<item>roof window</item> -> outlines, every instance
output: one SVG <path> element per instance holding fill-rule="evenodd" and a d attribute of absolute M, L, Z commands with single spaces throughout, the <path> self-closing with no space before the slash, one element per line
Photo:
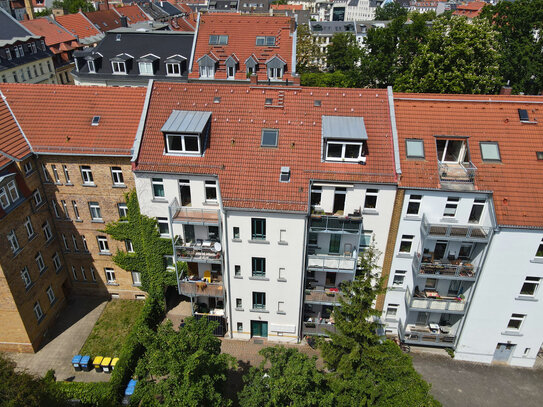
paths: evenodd
<path fill-rule="evenodd" d="M 257 36 L 256 39 L 256 45 L 259 46 L 274 46 L 276 41 L 276 37 L 274 36 Z"/>
<path fill-rule="evenodd" d="M 543 151 L 538 151 L 537 153 L 536 151 L 536 156 L 538 160 L 543 160 Z"/>
<path fill-rule="evenodd" d="M 210 35 L 209 40 L 209 45 L 227 45 L 228 43 L 228 35 Z"/>
<path fill-rule="evenodd" d="M 92 126 L 98 126 L 101 118 L 100 116 L 94 116 L 91 123 Z"/>
<path fill-rule="evenodd" d="M 406 154 L 407 158 L 425 158 L 424 149 L 424 144 L 423 140 L 417 139 L 407 139 L 406 142 Z"/>
<path fill-rule="evenodd" d="M 314 106 L 316 107 L 320 107 L 321 105 L 321 100 L 314 100 Z"/>
<path fill-rule="evenodd" d="M 528 111 L 525 109 L 518 109 L 519 118 L 521 122 L 530 122 L 528 114 Z"/>
<path fill-rule="evenodd" d="M 290 182 L 290 167 L 281 167 L 280 180 L 280 182 Z"/>
<path fill-rule="evenodd" d="M 219 96 L 215 96 L 217 97 L 214 97 L 213 103 L 220 103 L 221 101 L 221 97 Z"/>
<path fill-rule="evenodd" d="M 264 147 L 277 147 L 278 141 L 278 130 L 276 129 L 263 129 L 262 131 L 261 146 Z"/>
<path fill-rule="evenodd" d="M 273 101 L 273 99 L 271 98 L 266 98 L 265 101 L 265 105 L 272 105 Z"/>
<path fill-rule="evenodd" d="M 116 34 L 116 41 L 121 41 L 121 34 Z"/>
<path fill-rule="evenodd" d="M 496 142 L 480 142 L 481 156 L 484 162 L 485 161 L 501 161 L 501 158 L 498 143 Z"/>

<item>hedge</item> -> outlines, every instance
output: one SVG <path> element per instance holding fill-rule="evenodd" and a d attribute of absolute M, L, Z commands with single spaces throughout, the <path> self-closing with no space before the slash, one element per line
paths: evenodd
<path fill-rule="evenodd" d="M 107 407 L 116 405 L 114 395 L 110 383 L 106 382 L 57 382 L 56 385 L 57 390 L 62 399 L 79 399 L 84 406 L 92 406 Z"/>

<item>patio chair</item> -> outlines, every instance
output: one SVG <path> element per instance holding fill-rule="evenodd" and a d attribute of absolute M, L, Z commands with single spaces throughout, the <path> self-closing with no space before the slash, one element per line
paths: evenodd
<path fill-rule="evenodd" d="M 205 270 L 204 273 L 203 281 L 208 281 L 206 282 L 211 283 L 211 274 L 210 270 Z"/>

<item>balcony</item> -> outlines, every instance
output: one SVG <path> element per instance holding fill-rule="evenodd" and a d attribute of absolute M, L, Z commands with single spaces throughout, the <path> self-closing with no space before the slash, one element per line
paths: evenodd
<path fill-rule="evenodd" d="M 324 336 L 329 336 L 329 332 L 334 333 L 336 332 L 336 328 L 334 324 L 330 323 L 305 322 L 304 322 L 302 332 L 303 335 Z"/>
<path fill-rule="evenodd" d="M 429 222 L 425 214 L 424 213 L 421 224 L 421 232 L 427 237 L 436 238 L 446 238 L 450 240 L 455 240 L 479 242 L 487 243 L 490 237 L 492 229 L 489 227 L 474 225 L 450 224 L 438 223 L 434 224 Z"/>
<path fill-rule="evenodd" d="M 306 289 L 305 292 L 305 303 L 311 304 L 315 304 L 332 305 L 339 303 L 339 299 L 343 294 L 337 289 L 328 290 Z"/>
<path fill-rule="evenodd" d="M 469 162 L 459 163 L 450 163 L 438 162 L 438 169 L 441 182 L 457 184 L 461 185 L 464 184 L 473 184 L 476 176 L 477 168 L 470 160 Z"/>
<path fill-rule="evenodd" d="M 441 297 L 436 291 L 429 291 L 421 292 L 415 295 L 412 295 L 409 286 L 406 290 L 405 299 L 406 305 L 410 310 L 430 312 L 442 312 L 454 314 L 463 314 L 467 305 L 467 301 L 458 297 Z"/>
<path fill-rule="evenodd" d="M 213 282 L 211 283 L 203 281 L 194 281 L 184 280 L 179 282 L 179 290 L 180 294 L 190 297 L 202 296 L 211 297 L 218 297 L 222 298 L 224 295 L 223 291 L 224 291 L 222 282 Z"/>
<path fill-rule="evenodd" d="M 222 264 L 222 253 L 220 245 L 213 241 L 200 241 L 196 243 L 184 243 L 179 239 L 177 239 L 175 245 L 177 253 L 177 260 L 189 262 L 212 264 Z"/>
<path fill-rule="evenodd" d="M 308 254 L 308 269 L 314 271 L 336 272 L 355 273 L 358 258 L 355 250 L 351 255 L 346 254 L 342 255 L 320 254 Z"/>
<path fill-rule="evenodd" d="M 185 207 L 180 206 L 176 197 L 169 207 L 170 215 L 173 223 L 193 225 L 218 226 L 220 223 L 220 210 Z"/>
<path fill-rule="evenodd" d="M 456 333 L 449 327 L 436 325 L 433 330 L 427 326 L 421 326 L 412 324 L 408 324 L 404 327 L 402 322 L 400 319 L 398 326 L 398 334 L 402 340 L 409 344 L 418 345 L 425 345 L 441 347 L 453 347 L 456 339 Z"/>
<path fill-rule="evenodd" d="M 474 281 L 479 268 L 467 261 L 455 260 L 449 261 L 445 260 L 421 261 L 421 258 L 417 255 L 415 255 L 412 263 L 413 270 L 417 276 L 431 276 L 432 278 L 443 279 L 459 279 L 471 281 Z"/>
<path fill-rule="evenodd" d="M 322 215 L 318 215 L 312 214 L 310 221 L 310 232 L 348 233 L 351 234 L 360 234 L 362 226 L 362 216 L 353 216 L 341 217 Z"/>

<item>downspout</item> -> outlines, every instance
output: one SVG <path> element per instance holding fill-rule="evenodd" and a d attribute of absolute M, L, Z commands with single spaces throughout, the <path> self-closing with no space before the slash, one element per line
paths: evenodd
<path fill-rule="evenodd" d="M 197 22 L 196 26 L 195 33 L 193 40 L 191 55 L 188 70 L 189 73 L 192 73 L 192 67 L 194 59 L 195 51 L 196 44 L 199 30 L 200 20 L 200 12 L 198 12 L 197 17 Z"/>
<path fill-rule="evenodd" d="M 393 145 L 394 158 L 395 168 L 395 182 L 398 182 L 398 178 L 402 174 L 400 161 L 399 144 L 397 128 L 396 123 L 394 102 L 393 91 L 392 87 L 388 85 L 387 89 L 390 117 L 392 133 Z"/>

